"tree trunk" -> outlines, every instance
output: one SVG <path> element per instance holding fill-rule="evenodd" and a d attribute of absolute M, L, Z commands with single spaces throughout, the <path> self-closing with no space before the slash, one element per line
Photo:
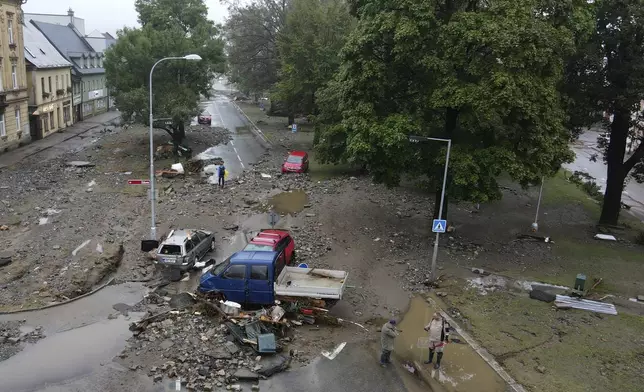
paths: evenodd
<path fill-rule="evenodd" d="M 444 134 L 444 138 L 452 138 L 457 125 L 459 110 L 454 108 L 447 108 L 446 111 Z M 444 172 L 444 164 L 439 171 L 437 171 L 436 177 L 438 185 L 435 192 L 435 196 L 434 219 L 439 219 L 439 212 L 441 197 Z M 443 211 L 441 219 L 447 220 L 448 212 L 448 191 L 450 182 L 449 173 L 448 174 L 448 178 L 446 182 L 445 196 L 443 206 Z"/>
<path fill-rule="evenodd" d="M 610 141 L 607 153 L 607 181 L 599 224 L 617 225 L 621 208 L 621 199 L 624 186 L 624 181 L 628 172 L 625 167 L 624 160 L 627 138 L 629 131 L 631 112 L 626 109 L 617 109 L 614 114 L 613 121 L 610 127 Z"/>
<path fill-rule="evenodd" d="M 293 124 L 295 121 L 294 115 L 293 113 L 289 113 L 288 116 L 288 124 L 289 126 Z"/>
<path fill-rule="evenodd" d="M 439 218 L 439 211 L 441 200 L 441 196 L 442 192 L 439 188 L 435 193 L 435 206 L 433 215 L 433 219 L 443 219 L 447 220 L 448 212 L 448 197 L 447 193 L 446 191 L 445 196 L 443 204 L 443 210 L 441 215 Z"/>

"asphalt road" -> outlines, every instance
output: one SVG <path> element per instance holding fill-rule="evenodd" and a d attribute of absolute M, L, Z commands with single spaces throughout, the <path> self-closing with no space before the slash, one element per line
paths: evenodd
<path fill-rule="evenodd" d="M 229 173 L 228 179 L 233 179 L 240 175 L 250 165 L 256 162 L 266 151 L 266 150 L 251 131 L 244 116 L 239 112 L 229 98 L 225 95 L 221 93 L 217 93 L 211 100 L 201 102 L 202 111 L 209 113 L 212 119 L 211 127 L 222 127 L 228 129 L 232 135 L 232 139 L 228 144 L 221 146 L 214 146 L 201 153 L 196 157 L 211 158 L 219 157 L 223 158 L 226 168 Z M 194 121 L 196 124 L 196 117 Z"/>
<path fill-rule="evenodd" d="M 607 168 L 602 159 L 602 153 L 597 146 L 597 140 L 599 133 L 592 131 L 585 131 L 573 145 L 573 150 L 576 154 L 576 158 L 574 162 L 563 167 L 571 171 L 583 171 L 596 178 L 597 183 L 604 191 L 606 183 Z M 644 222 L 644 184 L 640 184 L 631 179 L 626 186 L 622 196 L 622 201 L 631 207 L 630 212 Z M 596 161 L 593 162 L 592 156 L 596 156 Z M 544 189 L 544 192 L 548 191 Z"/>

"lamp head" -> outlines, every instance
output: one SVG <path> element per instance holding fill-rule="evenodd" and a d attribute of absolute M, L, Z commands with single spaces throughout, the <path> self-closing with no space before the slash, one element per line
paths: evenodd
<path fill-rule="evenodd" d="M 198 61 L 203 59 L 197 54 L 189 54 L 184 56 L 183 59 L 191 61 Z"/>

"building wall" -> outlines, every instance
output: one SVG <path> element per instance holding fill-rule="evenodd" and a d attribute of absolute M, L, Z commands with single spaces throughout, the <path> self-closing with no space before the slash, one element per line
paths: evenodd
<path fill-rule="evenodd" d="M 31 140 L 30 136 L 28 118 L 28 101 L 26 67 L 25 61 L 21 19 L 22 13 L 19 0 L 0 0 L 0 79 L 1 83 L 0 94 L 0 153 L 26 143 Z"/>
<path fill-rule="evenodd" d="M 105 74 L 99 74 L 97 75 L 93 75 L 83 76 L 81 81 L 82 93 L 82 117 L 85 118 L 108 111 L 108 91 L 105 85 Z"/>
<path fill-rule="evenodd" d="M 84 19 L 76 17 L 71 17 L 67 15 L 45 14 L 31 13 L 25 13 L 25 21 L 33 20 L 47 23 L 63 25 L 66 26 L 72 22 L 82 35 L 85 35 L 85 23 Z"/>
<path fill-rule="evenodd" d="M 91 37 L 84 37 L 96 52 L 104 52 L 107 48 L 107 39 L 105 38 Z"/>
<path fill-rule="evenodd" d="M 71 67 L 60 67 L 62 68 L 44 69 L 34 69 L 28 72 L 30 77 L 29 90 L 29 102 L 33 109 L 34 115 L 30 116 L 31 124 L 32 138 L 43 138 L 48 136 L 59 130 L 63 129 L 73 124 L 72 93 Z"/>

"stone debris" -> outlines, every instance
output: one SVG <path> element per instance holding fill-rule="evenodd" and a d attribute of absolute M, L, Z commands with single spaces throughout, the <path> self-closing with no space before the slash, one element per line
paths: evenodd
<path fill-rule="evenodd" d="M 0 322 L 0 362 L 5 360 L 18 353 L 22 350 L 27 343 L 33 343 L 45 337 L 41 326 L 33 327 L 26 325 L 24 321 L 7 321 L 5 322 Z"/>

